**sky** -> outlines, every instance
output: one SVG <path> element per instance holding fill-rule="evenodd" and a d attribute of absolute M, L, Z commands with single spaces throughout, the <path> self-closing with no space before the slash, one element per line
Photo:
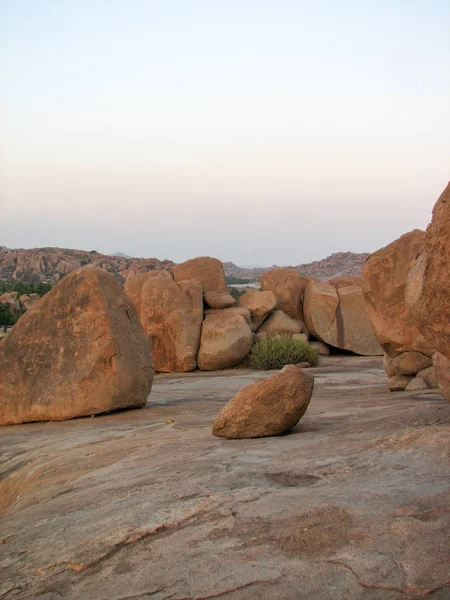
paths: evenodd
<path fill-rule="evenodd" d="M 300 264 L 320 259 L 338 251 L 372 252 L 414 228 L 426 229 L 435 202 L 450 178 L 450 2 L 444 0 L 29 0 L 0 0 L 0 244 L 13 248 L 55 246 L 181 261 L 204 254 L 242 265 Z"/>

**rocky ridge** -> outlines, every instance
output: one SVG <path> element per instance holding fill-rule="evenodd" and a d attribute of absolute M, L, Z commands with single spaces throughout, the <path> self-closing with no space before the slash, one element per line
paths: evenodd
<path fill-rule="evenodd" d="M 129 275 L 135 275 L 158 269 L 170 269 L 175 263 L 169 260 L 160 260 L 156 258 L 131 258 L 120 253 L 113 255 L 105 255 L 94 250 L 90 251 L 51 247 L 28 249 L 10 249 L 0 245 L 0 283 L 12 283 L 16 281 L 35 284 L 42 283 L 54 284 L 65 275 L 79 267 L 89 264 L 103 268 L 110 272 L 122 285 Z M 365 253 L 340 252 L 335 253 L 324 259 L 307 264 L 302 264 L 291 267 L 303 275 L 320 279 L 328 279 L 338 277 L 352 277 L 361 275 L 363 263 L 369 255 Z M 242 268 L 231 262 L 224 262 L 225 275 L 231 277 L 258 280 L 261 274 L 278 267 L 256 268 Z"/>

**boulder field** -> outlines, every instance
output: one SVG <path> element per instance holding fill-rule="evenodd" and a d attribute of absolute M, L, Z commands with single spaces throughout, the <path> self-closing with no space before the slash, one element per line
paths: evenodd
<path fill-rule="evenodd" d="M 154 371 L 150 350 L 133 304 L 113 277 L 104 270 L 96 267 L 86 266 L 74 271 L 65 277 L 38 302 L 25 313 L 0 345 L 0 426 L 33 421 L 60 420 L 112 411 L 119 409 L 144 406 L 151 389 Z"/>

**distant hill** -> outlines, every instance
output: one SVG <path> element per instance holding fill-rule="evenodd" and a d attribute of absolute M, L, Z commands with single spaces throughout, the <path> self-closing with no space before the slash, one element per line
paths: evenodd
<path fill-rule="evenodd" d="M 169 260 L 160 260 L 156 258 L 132 258 L 120 253 L 113 255 L 104 255 L 93 250 L 89 251 L 58 248 L 15 249 L 0 247 L 0 282 L 7 283 L 18 281 L 31 284 L 47 283 L 54 284 L 64 275 L 81 266 L 91 264 L 101 267 L 110 272 L 121 284 L 130 275 L 158 269 L 170 269 L 175 263 Z M 334 254 L 322 260 L 307 264 L 297 265 L 293 267 L 301 274 L 326 280 L 331 278 L 345 276 L 360 276 L 363 264 L 368 255 L 367 253 L 359 254 L 348 252 Z M 261 274 L 276 267 L 258 268 L 251 268 L 239 267 L 230 262 L 224 262 L 225 275 L 232 280 L 240 279 L 254 281 L 258 281 Z"/>
<path fill-rule="evenodd" d="M 122 284 L 129 275 L 158 269 L 168 269 L 175 264 L 168 260 L 161 260 L 154 258 L 144 259 L 128 258 L 116 255 L 114 256 L 101 254 L 95 251 L 88 251 L 57 248 L 11 249 L 0 248 L 0 282 L 8 283 L 16 281 L 33 284 L 46 283 L 54 284 L 66 274 L 86 264 L 92 264 L 108 271 Z"/>
<path fill-rule="evenodd" d="M 291 266 L 301 274 L 307 276 L 315 277 L 319 279 L 326 280 L 337 277 L 360 277 L 363 265 L 370 253 L 339 252 L 341 253 L 335 253 L 322 260 L 309 263 Z M 250 268 L 240 267 L 231 262 L 225 262 L 224 267 L 226 275 L 237 279 L 247 279 L 253 281 L 258 280 L 261 274 L 272 269 L 277 268 L 278 265 L 264 268 Z"/>

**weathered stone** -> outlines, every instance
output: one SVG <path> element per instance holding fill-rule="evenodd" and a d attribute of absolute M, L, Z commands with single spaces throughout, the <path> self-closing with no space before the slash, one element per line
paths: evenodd
<path fill-rule="evenodd" d="M 435 370 L 434 366 L 430 366 L 418 372 L 416 376 L 422 378 L 427 384 L 430 389 L 439 389 L 439 381 L 437 376 Z"/>
<path fill-rule="evenodd" d="M 353 277 L 341 276 L 343 277 L 338 277 L 328 280 L 327 283 L 338 289 L 345 287 L 355 287 L 353 286 L 361 287 L 361 277 Z"/>
<path fill-rule="evenodd" d="M 272 313 L 263 323 L 259 328 L 257 333 L 266 333 L 270 336 L 281 335 L 290 335 L 298 333 L 301 333 L 301 324 L 288 316 L 288 315 L 281 310 L 277 310 Z"/>
<path fill-rule="evenodd" d="M 394 359 L 387 354 L 385 352 L 383 359 L 383 366 L 385 371 L 388 378 L 392 377 L 398 374 L 398 373 L 394 366 L 393 361 Z"/>
<path fill-rule="evenodd" d="M 272 291 L 275 295 L 280 309 L 294 320 L 303 320 L 302 298 L 306 287 L 311 278 L 305 277 L 301 275 L 293 268 L 276 268 L 262 274 L 260 278 L 261 287 L 263 291 Z"/>
<path fill-rule="evenodd" d="M 317 351 L 319 355 L 325 356 L 329 356 L 330 354 L 330 349 L 328 345 L 323 342 L 317 341 L 310 341 L 309 344 L 311 347 Z"/>
<path fill-rule="evenodd" d="M 361 288 L 354 286 L 347 286 L 336 288 L 325 282 L 311 281 L 307 286 L 304 298 L 304 311 L 306 326 L 313 336 L 330 345 L 344 350 L 348 350 L 363 355 L 382 355 L 382 350 L 377 341 L 365 309 L 363 296 Z"/>
<path fill-rule="evenodd" d="M 429 357 L 419 352 L 410 351 L 401 353 L 392 359 L 391 366 L 397 373 L 407 375 L 414 375 L 420 371 L 432 365 L 432 359 Z"/>
<path fill-rule="evenodd" d="M 267 332 L 257 332 L 259 333 L 254 333 L 253 336 L 254 343 L 258 343 L 260 341 L 266 340 L 269 336 Z"/>
<path fill-rule="evenodd" d="M 171 274 L 166 271 L 154 271 L 126 279 L 125 291 L 135 303 L 143 327 L 149 341 L 156 370 L 162 372 L 185 372 L 194 370 L 197 365 L 197 359 L 203 315 L 203 290 L 200 282 L 193 280 L 174 281 Z"/>
<path fill-rule="evenodd" d="M 407 386 L 413 377 L 408 375 L 402 375 L 398 374 L 388 378 L 388 382 L 387 384 L 390 391 L 404 391 Z"/>
<path fill-rule="evenodd" d="M 250 350 L 253 342 L 253 334 L 245 318 L 237 314 L 228 315 L 226 314 L 217 313 L 207 315 L 203 322 L 201 336 L 200 347 L 198 355 L 198 367 L 202 370 L 208 371 L 226 369 L 237 365 L 243 360 Z"/>
<path fill-rule="evenodd" d="M 409 392 L 412 391 L 417 391 L 422 390 L 429 389 L 427 384 L 425 380 L 421 378 L 416 376 L 417 377 L 413 377 L 404 390 Z"/>
<path fill-rule="evenodd" d="M 433 357 L 433 363 L 436 375 L 438 379 L 440 392 L 441 392 L 442 396 L 450 402 L 450 359 L 438 352 L 436 352 Z"/>
<path fill-rule="evenodd" d="M 213 434 L 220 437 L 233 438 L 250 438 L 280 435 L 287 432 L 293 428 L 304 414 L 310 401 L 314 385 L 314 377 L 296 365 L 287 365 L 280 372 L 266 379 L 250 384 L 240 391 L 222 410 L 213 423 Z"/>
<path fill-rule="evenodd" d="M 235 300 L 229 293 L 228 287 L 226 283 L 223 265 L 220 260 L 210 257 L 198 257 L 174 266 L 171 270 L 176 282 L 183 280 L 195 280 L 200 282 L 203 287 L 204 299 L 207 305 L 211 308 L 222 309 L 235 305 Z"/>
<path fill-rule="evenodd" d="M 308 342 L 308 338 L 306 334 L 302 333 L 297 333 L 299 334 L 293 334 L 290 338 L 297 341 L 301 341 L 306 343 Z"/>
<path fill-rule="evenodd" d="M 422 230 L 414 230 L 374 253 L 370 255 L 363 267 L 362 280 L 362 285 L 367 312 L 379 342 L 387 354 L 393 357 L 402 352 L 409 351 L 420 351 L 431 356 L 433 352 L 432 346 L 424 337 L 420 331 L 405 302 L 405 290 L 407 278 L 410 271 L 423 247 L 425 234 Z"/>
<path fill-rule="evenodd" d="M 427 228 L 421 255 L 409 273 L 405 294 L 406 302 L 418 327 L 427 340 L 430 346 L 437 349 L 443 355 L 450 359 L 450 182 L 434 206 L 431 224 Z"/>
<path fill-rule="evenodd" d="M 213 314 L 236 315 L 242 316 L 246 320 L 250 327 L 252 326 L 251 315 L 250 311 L 242 307 L 237 306 L 223 309 L 206 309 L 204 312 L 205 315 Z"/>
<path fill-rule="evenodd" d="M 253 332 L 256 331 L 267 317 L 277 308 L 277 299 L 275 295 L 272 291 L 265 291 L 251 290 L 242 295 L 238 300 L 238 306 L 243 307 L 249 310 L 251 314 Z"/>
<path fill-rule="evenodd" d="M 0 345 L 0 424 L 5 425 L 31 421 L 60 420 L 125 408 L 144 406 L 151 388 L 154 371 L 151 356 L 146 339 L 133 304 L 113 277 L 102 269 L 86 266 L 73 272 L 65 277 L 37 303 L 25 313 Z"/>

